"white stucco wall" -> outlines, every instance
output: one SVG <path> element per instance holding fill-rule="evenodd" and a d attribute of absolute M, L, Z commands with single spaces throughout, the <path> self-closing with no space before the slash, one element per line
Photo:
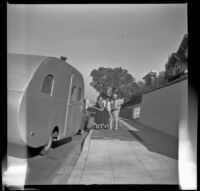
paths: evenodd
<path fill-rule="evenodd" d="M 184 104 L 184 108 L 183 105 L 181 108 L 181 101 L 183 100 L 187 100 L 188 98 L 188 81 L 186 78 L 186 80 L 161 88 L 151 92 L 143 95 L 142 100 L 140 115 L 139 121 L 144 124 L 151 127 L 155 128 L 168 134 L 173 136 L 178 137 L 179 121 L 179 119 L 184 117 L 186 116 L 180 116 L 186 112 L 180 112 L 180 110 L 184 110 L 187 111 L 188 109 L 188 104 Z"/>

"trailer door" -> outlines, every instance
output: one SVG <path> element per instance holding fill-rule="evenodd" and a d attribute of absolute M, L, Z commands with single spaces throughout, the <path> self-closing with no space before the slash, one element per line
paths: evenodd
<path fill-rule="evenodd" d="M 64 134 L 66 136 L 71 136 L 74 132 L 75 124 L 76 126 L 76 121 L 78 120 L 76 114 L 76 103 L 78 90 L 77 81 L 77 77 L 73 74 L 72 73 L 70 86 L 69 97 L 68 102 L 66 106 L 67 107 L 66 112 L 66 117 L 65 122 L 66 120 Z"/>

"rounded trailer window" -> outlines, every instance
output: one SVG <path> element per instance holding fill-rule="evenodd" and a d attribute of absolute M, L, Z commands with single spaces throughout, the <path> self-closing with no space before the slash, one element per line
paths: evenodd
<path fill-rule="evenodd" d="M 53 85 L 54 79 L 52 74 L 49 74 L 44 78 L 41 90 L 41 92 L 47 94 L 52 95 Z"/>

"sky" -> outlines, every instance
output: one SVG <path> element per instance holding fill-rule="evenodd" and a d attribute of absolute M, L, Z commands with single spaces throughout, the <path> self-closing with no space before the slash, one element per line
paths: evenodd
<path fill-rule="evenodd" d="M 184 35 L 188 33 L 187 22 L 187 4 L 99 4 L 83 4 L 79 5 L 67 4 L 58 5 L 54 4 L 48 5 L 49 4 L 37 5 L 9 4 L 7 10 L 7 49 L 9 53 L 18 53 L 60 57 L 61 56 L 67 56 L 67 62 L 77 68 L 83 75 L 85 83 L 85 97 L 90 99 L 95 100 L 98 94 L 89 84 L 93 80 L 90 76 L 91 71 L 100 67 L 121 67 L 126 70 L 138 81 L 142 80 L 143 76 L 152 70 L 160 72 L 165 70 L 165 64 L 169 56 L 172 52 L 176 52 Z"/>

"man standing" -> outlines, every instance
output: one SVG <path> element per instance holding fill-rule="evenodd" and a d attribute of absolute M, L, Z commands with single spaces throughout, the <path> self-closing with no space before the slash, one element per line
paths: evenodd
<path fill-rule="evenodd" d="M 114 94 L 113 96 L 113 100 L 111 100 L 111 112 L 110 125 L 110 129 L 112 129 L 113 119 L 114 121 L 114 126 L 115 128 L 113 129 L 118 129 L 118 118 L 121 107 L 121 106 L 124 102 L 124 99 L 117 99 L 117 94 Z"/>
<path fill-rule="evenodd" d="M 109 129 L 109 124 L 111 112 L 110 102 L 108 96 L 105 101 L 104 99 L 104 118 L 105 122 L 104 120 L 105 125 L 105 129 Z"/>

